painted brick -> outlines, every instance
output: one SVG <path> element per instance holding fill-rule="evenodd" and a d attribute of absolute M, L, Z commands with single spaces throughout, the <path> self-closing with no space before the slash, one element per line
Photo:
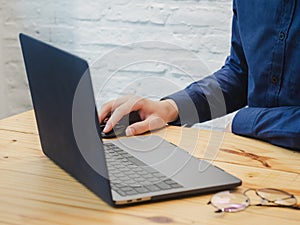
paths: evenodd
<path fill-rule="evenodd" d="M 124 0 L 103 0 L 99 1 L 89 0 L 84 1 L 80 0 L 69 1 L 65 0 L 33 0 L 29 1 L 23 0 L 0 0 L 0 80 L 0 105 L 1 103 L 0 118 L 32 108 L 18 40 L 18 32 L 25 32 L 87 59 L 92 67 L 94 86 L 98 105 L 102 105 L 102 102 L 120 95 L 120 90 L 148 96 L 154 99 L 184 87 L 190 82 L 207 75 L 221 67 L 229 51 L 230 27 L 232 13 L 230 0 L 156 0 L 152 1 Z M 141 45 L 134 46 L 130 44 L 135 42 L 142 43 L 146 41 L 157 41 L 161 44 Z M 117 49 L 124 45 L 128 45 L 120 51 Z M 146 61 L 150 58 L 160 62 Z M 113 53 L 119 54 L 115 57 L 109 55 Z M 108 77 L 111 77 L 109 86 L 107 81 Z"/>

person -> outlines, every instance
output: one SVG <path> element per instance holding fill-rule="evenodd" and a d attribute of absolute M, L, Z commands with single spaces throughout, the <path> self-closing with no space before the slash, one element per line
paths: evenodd
<path fill-rule="evenodd" d="M 111 116 L 103 132 L 109 132 L 122 116 L 134 110 L 140 113 L 142 121 L 128 126 L 126 135 L 137 135 L 149 130 L 160 128 L 168 124 L 176 125 L 189 124 L 206 121 L 212 119 L 212 111 L 222 107 L 221 101 L 225 102 L 225 109 L 213 114 L 217 116 L 239 110 L 233 118 L 231 128 L 233 133 L 262 140 L 272 144 L 300 151 L 300 65 L 298 61 L 300 57 L 300 3 L 296 0 L 233 0 L 233 11 L 231 45 L 230 53 L 225 62 L 224 66 L 213 74 L 201 80 L 194 82 L 187 87 L 158 101 L 154 101 L 136 96 L 125 96 L 104 104 L 99 113 L 100 122 L 111 112 Z M 222 90 L 222 96 L 216 94 L 218 90 Z"/>

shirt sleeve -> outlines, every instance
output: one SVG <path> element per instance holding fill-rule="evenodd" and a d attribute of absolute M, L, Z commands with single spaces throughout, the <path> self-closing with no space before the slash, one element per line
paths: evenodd
<path fill-rule="evenodd" d="M 168 96 L 162 99 L 171 99 L 175 101 L 177 105 L 179 113 L 178 119 L 169 124 L 176 125 L 191 125 L 198 122 L 203 122 L 227 114 L 243 107 L 247 104 L 248 69 L 239 32 L 238 17 L 234 0 L 233 7 L 232 32 L 231 41 L 231 47 L 230 54 L 227 58 L 224 66 L 219 70 L 213 74 L 203 79 L 193 83 L 186 88 L 180 91 Z"/>
<path fill-rule="evenodd" d="M 269 142 L 269 143 L 283 147 L 289 148 L 291 149 L 300 150 L 300 107 L 292 106 L 285 106 L 287 107 L 264 108 L 244 108 L 239 111 L 236 115 L 233 120 L 232 127 L 232 132 L 236 134 L 254 138 Z"/>

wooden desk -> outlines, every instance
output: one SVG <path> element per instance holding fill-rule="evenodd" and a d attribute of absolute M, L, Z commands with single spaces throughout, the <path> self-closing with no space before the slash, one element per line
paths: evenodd
<path fill-rule="evenodd" d="M 212 195 L 206 195 L 182 199 L 129 207 L 120 209 L 115 209 L 109 206 L 45 157 L 41 150 L 33 113 L 29 111 L 0 121 L 0 224 L 20 224 L 24 225 L 59 224 L 85 224 L 131 224 L 198 224 L 285 224 L 300 224 L 300 214 L 298 210 L 267 207 L 250 207 L 239 213 L 216 214 L 213 207 L 206 204 Z M 237 136 L 230 133 L 221 133 L 174 127 L 169 127 L 155 133 L 191 152 L 198 157 L 207 158 L 220 167 L 235 175 L 243 180 L 243 188 L 252 188 L 269 187 L 283 189 L 294 194 L 300 202 L 300 153 L 270 145 L 266 143 Z M 219 152 L 214 150 L 220 146 Z"/>

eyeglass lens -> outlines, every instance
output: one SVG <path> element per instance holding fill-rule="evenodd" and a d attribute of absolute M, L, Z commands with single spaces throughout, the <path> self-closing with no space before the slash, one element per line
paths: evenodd
<path fill-rule="evenodd" d="M 271 203 L 277 204 L 280 205 L 291 206 L 296 204 L 297 202 L 296 198 L 293 195 L 281 190 L 269 188 L 263 188 L 265 189 L 260 189 L 256 190 L 257 195 Z"/>
<path fill-rule="evenodd" d="M 218 193 L 213 196 L 210 202 L 215 208 L 224 212 L 237 212 L 243 210 L 249 206 L 250 202 L 249 198 L 245 195 L 241 193 L 234 193 L 230 191 L 224 191 Z"/>

